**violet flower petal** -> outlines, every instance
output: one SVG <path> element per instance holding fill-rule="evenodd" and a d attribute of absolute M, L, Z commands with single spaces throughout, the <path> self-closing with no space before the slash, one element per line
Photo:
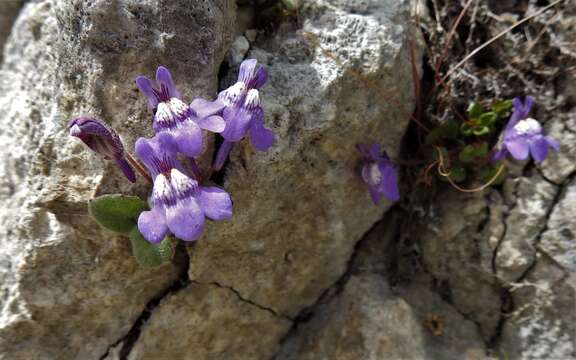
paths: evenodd
<path fill-rule="evenodd" d="M 262 119 L 253 119 L 250 128 L 250 142 L 254 148 L 260 151 L 266 151 L 274 142 L 274 133 L 270 130 L 265 128 Z"/>
<path fill-rule="evenodd" d="M 180 239 L 186 241 L 193 241 L 199 238 L 203 230 L 205 220 L 205 216 L 203 211 L 196 199 L 192 198 L 182 199 L 174 206 L 166 206 L 166 216 L 168 227 L 173 234 Z"/>
<path fill-rule="evenodd" d="M 114 160 L 117 165 L 121 170 L 125 176 L 130 182 L 135 183 L 136 181 L 136 176 L 131 166 L 128 162 L 128 161 L 123 158 L 115 158 Z"/>
<path fill-rule="evenodd" d="M 258 64 L 256 59 L 247 59 L 242 62 L 240 67 L 238 81 L 245 83 L 248 89 L 259 89 L 267 80 L 267 74 L 265 70 L 262 66 Z"/>
<path fill-rule="evenodd" d="M 198 118 L 204 118 L 221 113 L 225 106 L 223 102 L 219 100 L 211 101 L 206 100 L 202 98 L 195 98 L 190 105 L 190 107 L 196 114 Z"/>
<path fill-rule="evenodd" d="M 136 182 L 136 176 L 131 166 L 124 157 L 124 148 L 119 136 L 115 132 L 102 122 L 94 118 L 86 117 L 80 117 L 69 121 L 68 126 L 70 135 L 78 138 L 87 145 L 90 149 L 106 159 L 114 161 L 130 182 Z"/>
<path fill-rule="evenodd" d="M 207 217 L 213 220 L 224 220 L 229 219 L 232 215 L 232 202 L 228 193 L 225 191 L 217 187 L 200 187 L 200 194 L 198 200 L 206 216 Z"/>
<path fill-rule="evenodd" d="M 154 112 L 157 107 L 159 102 L 152 85 L 151 81 L 147 78 L 143 76 L 138 76 L 135 81 L 137 85 L 140 90 L 147 98 L 149 111 Z"/>
<path fill-rule="evenodd" d="M 518 137 L 518 138 L 506 141 L 505 140 L 505 145 L 513 157 L 517 160 L 525 160 L 529 155 L 529 145 L 527 141 L 522 137 Z"/>
<path fill-rule="evenodd" d="M 382 180 L 380 189 L 384 196 L 390 201 L 395 201 L 399 200 L 400 196 L 398 186 L 398 182 L 395 168 L 389 163 L 380 162 L 379 166 L 382 176 Z"/>
<path fill-rule="evenodd" d="M 508 150 L 503 146 L 492 155 L 491 162 L 493 164 L 499 161 L 503 158 L 508 154 Z"/>
<path fill-rule="evenodd" d="M 178 146 L 178 152 L 179 152 L 189 157 L 193 157 L 198 156 L 202 152 L 203 146 L 202 133 L 200 128 L 195 122 L 189 121 L 182 126 L 173 131 L 169 131 Z"/>
<path fill-rule="evenodd" d="M 140 214 L 138 220 L 138 228 L 140 232 L 145 239 L 151 243 L 156 244 L 162 241 L 166 235 L 168 231 L 168 227 L 166 221 L 163 211 L 159 206 L 155 206 L 149 211 L 145 211 Z"/>
<path fill-rule="evenodd" d="M 173 97 L 178 98 L 182 97 L 177 90 L 171 74 L 167 68 L 163 66 L 158 66 L 156 73 L 156 81 L 160 87 L 159 91 L 166 96 L 167 100 Z"/>
<path fill-rule="evenodd" d="M 530 144 L 530 152 L 532 157 L 536 162 L 540 162 L 544 160 L 546 157 L 548 153 L 548 143 L 544 137 L 542 136 L 541 136 L 536 139 Z"/>
<path fill-rule="evenodd" d="M 376 189 L 372 187 L 369 187 L 368 190 L 369 190 L 369 194 L 372 200 L 375 205 L 379 204 L 380 202 L 381 196 L 382 198 L 381 192 Z"/>
<path fill-rule="evenodd" d="M 370 159 L 374 161 L 375 161 L 381 157 L 381 151 L 380 144 L 376 143 L 374 143 L 368 147 L 368 154 Z"/>
<path fill-rule="evenodd" d="M 222 117 L 217 115 L 212 115 L 210 116 L 198 119 L 197 123 L 200 127 L 200 128 L 216 133 L 220 133 L 225 130 L 226 124 L 226 123 Z"/>
<path fill-rule="evenodd" d="M 548 145 L 553 148 L 556 152 L 560 151 L 560 144 L 555 140 L 549 137 L 545 136 L 544 138 Z"/>
<path fill-rule="evenodd" d="M 225 139 L 229 141 L 234 142 L 241 140 L 244 136 L 249 127 L 251 120 L 252 116 L 248 112 L 243 109 L 234 106 L 232 107 L 227 107 L 224 111 L 223 116 L 226 122 L 226 128 L 221 134 Z"/>

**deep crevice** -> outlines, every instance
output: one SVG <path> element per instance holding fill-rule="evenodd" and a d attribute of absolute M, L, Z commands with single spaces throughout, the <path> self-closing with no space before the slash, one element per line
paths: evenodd
<path fill-rule="evenodd" d="M 183 289 L 191 283 L 188 275 L 189 265 L 189 256 L 185 246 L 180 241 L 177 246 L 177 255 L 180 255 L 180 259 L 176 259 L 181 264 L 182 268 L 178 277 L 172 284 L 148 301 L 143 310 L 127 333 L 108 347 L 106 351 L 99 359 L 104 360 L 109 354 L 111 349 L 121 344 L 122 346 L 119 355 L 119 360 L 126 360 L 140 336 L 143 327 L 149 319 L 154 311 L 167 296 L 174 294 Z"/>
<path fill-rule="evenodd" d="M 361 244 L 367 239 L 369 235 L 384 219 L 380 219 L 373 224 L 368 231 L 365 232 L 355 244 L 351 255 L 347 261 L 346 268 L 342 275 L 331 285 L 325 289 L 313 304 L 301 310 L 295 317 L 291 319 L 293 322 L 291 327 L 286 334 L 280 341 L 276 352 L 271 359 L 276 359 L 290 338 L 296 335 L 300 326 L 307 323 L 312 320 L 318 308 L 321 306 L 329 303 L 340 294 L 353 273 L 355 260 L 357 256 Z M 394 209 L 394 207 L 387 210 L 383 216 Z"/>

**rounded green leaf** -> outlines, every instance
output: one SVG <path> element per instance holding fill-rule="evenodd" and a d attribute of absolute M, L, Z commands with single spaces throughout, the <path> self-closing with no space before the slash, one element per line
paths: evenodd
<path fill-rule="evenodd" d="M 512 100 L 498 100 L 493 103 L 492 107 L 492 111 L 496 113 L 500 118 L 507 116 L 513 106 L 513 104 Z"/>
<path fill-rule="evenodd" d="M 463 182 L 466 178 L 467 176 L 467 172 L 465 168 L 460 165 L 455 165 L 450 168 L 448 177 L 454 182 L 457 183 Z M 446 177 L 442 175 L 438 174 L 442 180 L 447 181 Z"/>
<path fill-rule="evenodd" d="M 133 255 L 139 264 L 144 267 L 159 267 L 164 261 L 172 259 L 173 254 L 173 249 L 169 237 L 165 237 L 159 244 L 152 244 L 145 239 L 140 233 L 137 227 L 133 227 L 129 235 L 131 240 Z"/>
<path fill-rule="evenodd" d="M 459 156 L 459 160 L 464 163 L 468 163 L 472 162 L 477 159 L 482 158 L 486 156 L 488 152 L 488 147 L 486 142 L 483 142 L 479 144 L 470 144 L 466 146 L 460 151 Z"/>
<path fill-rule="evenodd" d="M 490 133 L 490 128 L 487 126 L 483 126 L 478 128 L 477 128 L 473 130 L 473 134 L 477 136 L 481 136 Z"/>
<path fill-rule="evenodd" d="M 148 204 L 139 198 L 134 196 L 126 196 L 119 194 L 99 196 L 89 202 L 89 213 L 99 224 L 108 229 L 117 232 L 127 234 L 132 230 L 137 223 L 137 220 L 140 213 L 149 209 Z"/>
<path fill-rule="evenodd" d="M 481 124 L 485 126 L 490 126 L 494 124 L 498 116 L 497 115 L 495 112 L 487 112 L 483 114 L 482 114 L 479 119 L 480 124 Z"/>
<path fill-rule="evenodd" d="M 483 113 L 483 109 L 481 105 L 480 104 L 476 102 L 473 102 L 469 105 L 468 110 L 468 116 L 471 118 L 477 118 Z"/>

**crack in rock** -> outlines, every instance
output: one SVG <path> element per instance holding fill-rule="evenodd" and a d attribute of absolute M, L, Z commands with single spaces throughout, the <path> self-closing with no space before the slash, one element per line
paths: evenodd
<path fill-rule="evenodd" d="M 507 216 L 503 218 L 504 231 L 494 252 L 493 261 L 492 265 L 494 274 L 501 283 L 502 287 L 502 294 L 501 292 L 502 303 L 499 322 L 495 333 L 488 342 L 489 348 L 493 350 L 497 348 L 502 335 L 502 331 L 510 315 L 517 310 L 513 301 L 512 292 L 513 284 L 506 284 L 497 276 L 496 261 L 499 247 L 506 235 L 508 227 L 508 224 L 506 220 Z M 537 247 L 544 233 L 549 229 L 548 224 L 551 216 L 555 208 L 560 201 L 564 192 L 566 186 L 571 183 L 576 176 L 576 172 L 572 173 L 563 180 L 562 183 L 557 183 L 545 177 L 540 169 L 535 167 L 537 173 L 541 176 L 543 180 L 556 187 L 556 192 L 551 203 L 546 212 L 544 226 L 540 230 L 534 240 L 533 245 L 537 252 L 545 254 L 542 250 Z M 522 283 L 536 266 L 539 258 L 535 257 L 534 261 L 530 265 L 519 277 L 514 283 L 518 284 Z"/>
<path fill-rule="evenodd" d="M 279 343 L 277 352 L 273 355 L 271 359 L 277 359 L 283 347 L 292 337 L 296 335 L 300 325 L 308 322 L 313 319 L 318 307 L 329 303 L 339 295 L 350 278 L 354 269 L 354 261 L 357 256 L 361 244 L 368 238 L 370 233 L 381 223 L 385 215 L 392 211 L 390 208 L 388 211 L 384 213 L 382 218 L 371 226 L 369 230 L 365 232 L 355 244 L 354 249 L 346 264 L 346 268 L 342 275 L 331 285 L 325 289 L 312 305 L 304 308 L 293 318 L 289 319 L 292 321 L 292 325 L 286 334 Z"/>
<path fill-rule="evenodd" d="M 140 336 L 142 328 L 149 319 L 154 311 L 167 296 L 174 294 L 187 287 L 191 282 L 188 276 L 189 264 L 189 259 L 188 254 L 185 248 L 179 244 L 178 247 L 178 252 L 182 259 L 178 259 L 178 262 L 182 262 L 182 268 L 178 277 L 172 284 L 149 300 L 141 313 L 134 322 L 129 331 L 123 336 L 109 346 L 99 360 L 104 360 L 110 353 L 112 349 L 120 345 L 119 358 L 121 360 L 126 360 Z"/>
<path fill-rule="evenodd" d="M 239 291 L 234 288 L 230 286 L 221 285 L 220 283 L 216 282 L 205 283 L 199 282 L 195 280 L 190 280 L 190 284 L 205 285 L 211 285 L 220 288 L 229 290 L 234 293 L 239 300 L 262 310 L 270 313 L 275 317 L 285 319 L 290 321 L 294 321 L 294 319 L 286 315 L 279 313 L 272 308 L 257 303 L 249 299 L 242 296 Z"/>

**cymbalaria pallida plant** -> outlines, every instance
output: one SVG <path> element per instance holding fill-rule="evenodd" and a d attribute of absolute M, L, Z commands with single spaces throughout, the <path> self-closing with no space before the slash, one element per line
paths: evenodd
<path fill-rule="evenodd" d="M 267 75 L 265 69 L 254 60 L 250 59 L 241 64 L 238 82 L 220 93 L 215 101 L 198 98 L 187 104 L 183 100 L 168 69 L 160 65 L 157 70 L 155 82 L 143 76 L 136 77 L 136 84 L 147 99 L 148 108 L 153 118 L 152 124 L 155 134 L 152 138 L 139 138 L 135 144 L 135 152 L 141 163 L 137 161 L 125 150 L 119 136 L 103 122 L 92 117 L 81 117 L 71 120 L 68 125 L 70 135 L 79 138 L 92 150 L 107 159 L 113 160 L 131 182 L 137 181 L 133 167 L 152 184 L 152 190 L 147 202 L 133 196 L 105 195 L 92 200 L 89 207 L 91 215 L 102 225 L 111 230 L 128 235 L 132 241 L 134 257 L 144 266 L 157 266 L 172 257 L 173 249 L 168 235 L 172 234 L 183 241 L 195 241 L 201 236 L 206 218 L 216 221 L 231 219 L 232 215 L 232 201 L 230 195 L 223 189 L 205 184 L 212 173 L 221 169 L 230 152 L 233 142 L 238 142 L 248 135 L 253 146 L 260 151 L 266 151 L 274 142 L 274 134 L 264 127 L 264 113 L 260 100 L 259 89 L 266 81 Z M 205 134 L 203 130 L 221 134 L 223 141 L 212 169 L 200 170 L 195 158 L 202 154 Z M 187 159 L 188 168 L 180 162 L 180 158 Z"/>

